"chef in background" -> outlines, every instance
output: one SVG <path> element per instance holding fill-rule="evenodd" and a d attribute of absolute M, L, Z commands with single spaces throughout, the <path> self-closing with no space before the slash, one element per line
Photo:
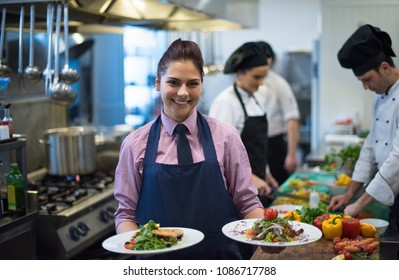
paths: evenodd
<path fill-rule="evenodd" d="M 263 49 L 268 60 L 269 70 L 264 83 L 259 89 L 259 91 L 265 91 L 266 97 L 266 107 L 268 123 L 268 162 L 270 170 L 274 177 L 281 186 L 297 168 L 297 155 L 296 155 L 299 139 L 299 124 L 300 114 L 297 102 L 291 87 L 285 78 L 276 72 L 272 70 L 276 56 L 270 44 L 263 41 L 258 42 Z"/>
<path fill-rule="evenodd" d="M 399 72 L 391 58 L 396 56 L 391 46 L 392 42 L 389 34 L 374 26 L 367 24 L 358 28 L 349 38 L 338 52 L 338 60 L 342 67 L 351 69 L 356 77 L 362 84 L 364 88 L 376 93 L 373 103 L 373 121 L 371 130 L 362 148 L 352 176 L 352 181 L 346 193 L 333 197 L 328 207 L 331 210 L 337 210 L 345 206 L 344 213 L 356 217 L 366 205 L 375 200 L 391 207 L 391 219 L 397 225 L 399 214 L 399 204 L 398 199 L 399 185 Z M 351 203 L 351 199 L 364 184 L 368 184 L 365 191 L 355 202 Z"/>
<path fill-rule="evenodd" d="M 248 153 L 249 158 L 252 170 L 252 180 L 257 188 L 259 195 L 264 207 L 268 207 L 272 200 L 269 196 L 273 189 L 278 187 L 278 184 L 268 169 L 267 155 L 268 151 L 268 125 L 266 107 L 266 99 L 265 92 L 257 92 L 259 88 L 264 82 L 266 76 L 269 70 L 267 59 L 263 50 L 257 42 L 247 42 L 242 45 L 232 53 L 225 64 L 224 71 L 225 74 L 234 74 L 234 83 L 222 91 L 214 100 L 211 105 L 208 115 L 222 121 L 229 123 L 237 129 Z"/>

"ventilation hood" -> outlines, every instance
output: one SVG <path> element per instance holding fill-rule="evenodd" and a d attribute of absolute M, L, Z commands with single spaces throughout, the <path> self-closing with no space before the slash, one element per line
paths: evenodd
<path fill-rule="evenodd" d="M 248 0 L 244 1 L 238 0 L 165 0 L 69 0 L 69 27 L 72 32 L 121 32 L 123 26 L 139 26 L 151 29 L 164 30 L 170 30 L 193 31 L 197 30 L 214 31 L 250 28 L 256 28 L 258 24 L 258 0 Z M 7 28 L 18 27 L 20 7 L 25 4 L 27 12 L 24 16 L 29 17 L 28 8 L 29 4 L 35 4 L 36 16 L 35 26 L 39 29 L 46 29 L 46 13 L 48 3 L 57 3 L 62 1 L 25 0 L 27 1 L 3 0 L 0 5 L 7 8 Z"/>

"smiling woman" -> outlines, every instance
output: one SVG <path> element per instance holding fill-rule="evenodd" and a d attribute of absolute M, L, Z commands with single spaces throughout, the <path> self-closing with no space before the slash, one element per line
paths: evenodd
<path fill-rule="evenodd" d="M 205 237 L 201 243 L 181 251 L 168 253 L 152 257 L 167 259 L 243 259 L 237 244 L 222 234 L 221 229 L 227 223 L 241 219 L 263 217 L 263 208 L 257 196 L 257 190 L 250 180 L 251 170 L 245 148 L 239 136 L 233 127 L 204 115 L 199 112 L 197 106 L 201 96 L 204 63 L 201 51 L 195 42 L 177 39 L 169 47 L 160 59 L 155 80 L 156 90 L 160 92 L 163 104 L 160 116 L 127 136 L 122 144 L 115 176 L 115 197 L 120 203 L 115 215 L 115 221 L 118 234 L 135 230 L 150 220 L 154 220 L 166 227 L 182 227 L 202 232 Z M 184 162 L 178 160 L 178 146 L 181 138 L 187 138 L 185 153 L 191 152 L 192 160 Z M 188 128 L 180 130 L 177 136 L 176 127 Z"/>

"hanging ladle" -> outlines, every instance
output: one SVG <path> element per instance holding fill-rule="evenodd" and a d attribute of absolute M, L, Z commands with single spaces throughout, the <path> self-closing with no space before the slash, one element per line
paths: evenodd
<path fill-rule="evenodd" d="M 23 37 L 24 17 L 24 7 L 22 4 L 20 11 L 20 17 L 19 36 L 19 46 L 18 65 L 18 72 L 19 88 L 24 94 L 25 92 L 25 81 L 23 65 Z"/>
<path fill-rule="evenodd" d="M 30 38 L 29 59 L 29 65 L 24 69 L 25 77 L 30 81 L 36 83 L 42 80 L 42 71 L 39 67 L 34 65 L 34 36 L 35 14 L 35 6 L 32 4 L 30 7 Z"/>
<path fill-rule="evenodd" d="M 80 76 L 80 75 L 77 70 L 69 68 L 69 48 L 68 43 L 69 37 L 68 24 L 68 3 L 67 0 L 64 4 L 64 31 L 65 51 L 64 55 L 65 63 L 64 67 L 61 72 L 60 75 L 60 79 L 66 83 L 71 84 L 75 83 L 79 80 Z"/>
<path fill-rule="evenodd" d="M 59 103 L 68 104 L 72 103 L 76 99 L 77 95 L 73 88 L 69 85 L 59 80 L 59 52 L 60 30 L 61 20 L 62 4 L 57 4 L 56 17 L 56 25 L 54 58 L 54 78 L 53 83 L 50 88 L 50 94 L 51 98 Z"/>
<path fill-rule="evenodd" d="M 2 12 L 1 30 L 0 43 L 0 77 L 4 78 L 10 76 L 12 72 L 12 69 L 6 65 L 2 63 L 3 51 L 4 42 L 5 30 L 6 10 L 6 7 L 3 7 Z"/>

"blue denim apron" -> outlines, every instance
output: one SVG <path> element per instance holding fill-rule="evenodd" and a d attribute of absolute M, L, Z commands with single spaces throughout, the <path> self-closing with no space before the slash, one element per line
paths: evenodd
<path fill-rule="evenodd" d="M 161 124 L 160 116 L 153 124 L 150 131 L 144 159 L 143 176 L 140 195 L 136 211 L 137 218 L 140 225 L 145 224 L 151 219 L 165 227 L 184 227 L 196 229 L 204 233 L 205 237 L 203 241 L 189 248 L 158 255 L 152 258 L 157 259 L 237 259 L 241 258 L 236 242 L 224 236 L 221 230 L 225 224 L 239 219 L 231 198 L 225 187 L 208 123 L 202 115 L 198 113 L 197 123 L 204 152 L 205 160 L 197 163 L 180 165 L 164 164 L 155 162 L 160 134 Z"/>

